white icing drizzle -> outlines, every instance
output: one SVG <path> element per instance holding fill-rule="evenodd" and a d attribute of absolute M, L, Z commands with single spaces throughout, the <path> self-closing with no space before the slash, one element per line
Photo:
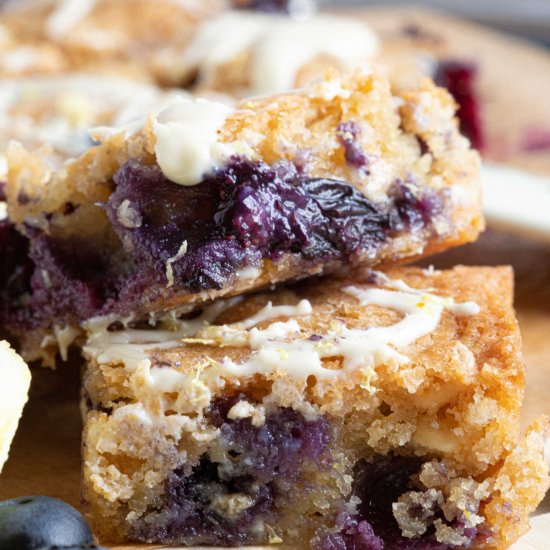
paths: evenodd
<path fill-rule="evenodd" d="M 245 362 L 238 364 L 227 358 L 211 369 L 218 374 L 245 377 L 258 373 L 283 372 L 288 375 L 303 379 L 313 375 L 319 378 L 340 378 L 359 368 L 375 368 L 381 364 L 406 364 L 410 360 L 393 348 L 405 348 L 436 329 L 444 309 L 458 316 L 476 315 L 480 309 L 473 301 L 458 305 L 450 298 L 443 298 L 419 291 L 398 291 L 350 286 L 343 290 L 358 299 L 362 305 L 374 305 L 394 310 L 404 314 L 404 318 L 396 324 L 386 327 L 374 327 L 366 329 L 349 329 L 343 324 L 331 329 L 327 335 L 316 341 L 299 337 L 287 342 L 288 335 L 300 335 L 300 327 L 294 319 L 285 323 L 275 323 L 263 331 L 252 329 L 249 334 L 249 344 L 253 352 Z M 327 369 L 321 360 L 335 357 L 342 357 L 342 368 L 338 370 Z"/>
<path fill-rule="evenodd" d="M 35 47 L 29 46 L 20 46 L 3 54 L 1 58 L 1 63 L 4 69 L 9 72 L 21 72 L 33 69 L 38 65 L 41 59 L 39 51 Z"/>
<path fill-rule="evenodd" d="M 3 201 L 0 201 L 0 221 L 6 220 L 8 218 L 7 203 Z"/>
<path fill-rule="evenodd" d="M 384 364 L 397 367 L 409 363 L 409 358 L 401 351 L 436 329 L 445 310 L 456 316 L 470 316 L 479 313 L 479 306 L 473 302 L 457 303 L 451 298 L 440 297 L 422 290 L 411 288 L 400 280 L 388 282 L 401 288 L 396 290 L 357 286 L 344 287 L 343 291 L 357 299 L 361 306 L 370 305 L 390 309 L 403 314 L 403 318 L 394 325 L 361 329 L 347 327 L 344 322 L 334 321 L 326 334 L 313 337 L 303 332 L 298 320 L 276 321 L 261 330 L 254 325 L 274 317 L 292 317 L 312 314 L 311 304 L 305 299 L 295 306 L 273 306 L 269 304 L 253 316 L 233 325 L 211 326 L 207 324 L 228 307 L 226 302 L 217 302 L 204 312 L 202 316 L 192 321 L 182 321 L 178 330 L 172 332 L 128 330 L 111 333 L 91 330 L 90 341 L 84 350 L 100 363 L 122 361 L 128 369 L 147 368 L 152 380 L 162 379 L 167 388 L 178 381 L 178 387 L 192 379 L 192 373 L 152 366 L 147 353 L 155 349 L 169 349 L 182 344 L 181 338 L 187 339 L 188 343 L 227 346 L 247 346 L 252 351 L 245 361 L 237 363 L 227 357 L 220 361 L 210 360 L 197 375 L 203 381 L 215 381 L 221 378 L 246 378 L 258 373 L 266 375 L 277 373 L 301 379 L 314 375 L 319 379 L 342 378 L 357 370 L 370 382 L 377 366 Z M 341 359 L 341 368 L 337 370 L 326 365 L 323 359 Z"/>
<path fill-rule="evenodd" d="M 254 280 L 260 277 L 262 274 L 261 270 L 256 267 L 249 267 L 244 269 L 240 270 L 236 273 L 236 280 L 241 281 L 247 281 Z"/>
<path fill-rule="evenodd" d="M 67 325 L 68 326 L 62 327 L 57 325 L 53 327 L 56 340 L 58 345 L 60 356 L 63 361 L 67 361 L 68 357 L 68 351 L 70 346 L 76 339 L 80 334 L 79 330 Z"/>
<path fill-rule="evenodd" d="M 53 334 L 47 334 L 41 341 L 40 347 L 44 349 L 50 346 L 55 345 L 59 350 L 60 356 L 63 361 L 67 361 L 68 357 L 68 351 L 71 345 L 81 333 L 78 329 L 70 326 L 66 326 L 62 327 L 56 324 L 53 328 Z M 43 276 L 48 277 L 47 271 L 43 271 Z"/>
<path fill-rule="evenodd" d="M 218 133 L 228 115 L 232 113 L 233 109 L 225 104 L 204 99 L 190 99 L 177 97 L 171 104 L 159 113 L 154 122 L 153 128 L 156 137 L 155 152 L 158 163 L 164 175 L 173 182 L 187 186 L 194 185 L 200 182 L 203 176 L 217 167 L 228 157 L 232 154 L 232 146 L 218 142 Z"/>
<path fill-rule="evenodd" d="M 251 53 L 250 93 L 255 94 L 269 94 L 284 91 L 295 87 L 297 73 L 305 64 L 320 55 L 326 55 L 334 58 L 346 68 L 350 69 L 372 58 L 378 50 L 378 39 L 372 30 L 364 23 L 348 18 L 325 14 L 306 18 L 291 18 L 275 15 L 242 12 L 225 12 L 203 23 L 186 53 L 187 63 L 197 67 L 204 78 L 211 79 L 220 66 L 247 52 Z"/>
<path fill-rule="evenodd" d="M 241 329 L 247 329 L 267 320 L 279 317 L 293 317 L 310 315 L 313 311 L 310 301 L 304 299 L 294 306 L 287 305 L 277 306 L 273 306 L 271 301 L 268 304 L 254 315 L 239 323 L 238 324 Z"/>
<path fill-rule="evenodd" d="M 194 336 L 202 328 L 209 325 L 224 311 L 241 301 L 241 296 L 226 300 L 218 300 L 205 308 L 200 316 L 191 320 L 179 320 L 169 315 L 155 320 L 160 329 L 136 329 L 128 328 L 118 331 L 109 331 L 108 327 L 116 322 L 120 322 L 126 327 L 133 321 L 132 317 L 121 319 L 115 315 L 92 318 L 82 325 L 90 337 L 84 349 L 86 353 L 102 364 L 120 360 L 131 370 L 135 369 L 140 362 L 147 359 L 147 352 L 156 349 L 168 349 L 181 345 L 181 339 Z"/>
<path fill-rule="evenodd" d="M 375 34 L 362 22 L 324 14 L 317 17 L 301 21 L 288 21 L 264 34 L 255 48 L 252 63 L 251 83 L 253 94 L 267 94 L 281 92 L 295 87 L 297 74 L 304 65 L 320 55 L 326 55 L 337 60 L 346 69 L 352 69 L 374 56 L 378 49 L 378 41 Z"/>
<path fill-rule="evenodd" d="M 430 316 L 436 316 L 438 321 L 443 309 L 447 309 L 457 316 L 469 316 L 478 314 L 480 310 L 478 305 L 472 301 L 458 304 L 451 298 L 443 298 L 418 289 L 411 288 L 400 279 L 391 281 L 400 292 L 391 291 L 375 288 L 366 289 L 354 286 L 350 286 L 343 289 L 347 293 L 357 298 L 362 305 L 373 304 L 398 311 L 408 315 L 415 314 L 420 310 Z"/>
<path fill-rule="evenodd" d="M 201 25 L 185 54 L 187 62 L 192 66 L 197 66 L 203 74 L 210 74 L 223 64 L 250 48 L 265 30 L 267 21 L 273 19 L 268 16 L 256 13 L 238 12 L 228 11 L 208 20 Z"/>
<path fill-rule="evenodd" d="M 46 22 L 46 31 L 48 36 L 53 40 L 59 40 L 72 28 L 81 20 L 87 16 L 95 6 L 96 0 L 61 0 L 57 2 L 57 6 L 53 12 L 48 18 Z"/>

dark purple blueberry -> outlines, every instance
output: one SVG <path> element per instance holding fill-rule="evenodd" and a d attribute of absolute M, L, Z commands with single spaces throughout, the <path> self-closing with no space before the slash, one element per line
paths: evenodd
<path fill-rule="evenodd" d="M 224 192 L 225 198 L 217 215 L 217 221 L 246 248 L 260 248 L 262 257 L 275 259 L 285 252 L 294 252 L 309 260 L 346 257 L 362 250 L 375 249 L 385 240 L 387 228 L 387 218 L 374 204 L 347 182 L 330 179 L 311 179 L 299 176 L 290 168 L 283 178 L 281 173 L 265 165 L 242 162 L 226 173 L 229 184 Z"/>
<path fill-rule="evenodd" d="M 220 400 L 211 407 L 209 418 L 219 426 L 223 449 L 231 459 L 231 464 L 218 464 L 207 454 L 203 455 L 198 465 L 191 469 L 184 466 L 173 472 L 166 483 L 162 507 L 149 511 L 131 533 L 133 539 L 146 542 L 177 543 L 183 541 L 194 544 L 233 545 L 266 542 L 254 529 L 255 523 L 260 520 L 276 525 L 278 501 L 287 504 L 289 490 L 302 478 L 304 468 L 325 469 L 331 468 L 328 453 L 331 434 L 328 422 L 322 418 L 309 422 L 299 413 L 289 409 L 281 409 L 267 417 L 263 426 L 253 426 L 250 419 L 228 420 L 226 416 L 231 406 L 241 398 L 238 394 L 231 398 Z M 212 504 L 217 497 L 230 494 L 244 495 L 250 503 L 239 515 L 230 518 L 220 514 Z M 154 527 L 150 520 L 161 514 L 163 527 Z"/>
<path fill-rule="evenodd" d="M 342 122 L 338 125 L 337 130 L 338 139 L 344 147 L 346 163 L 349 165 L 356 168 L 364 168 L 368 166 L 368 159 L 359 142 L 360 130 L 357 124 L 351 120 L 346 122 Z"/>
<path fill-rule="evenodd" d="M 367 521 L 372 527 L 377 536 L 384 540 L 385 548 L 395 550 L 450 550 L 458 547 L 437 542 L 432 529 L 420 538 L 406 538 L 402 536 L 398 525 L 393 515 L 392 504 L 404 493 L 418 489 L 413 482 L 413 476 L 419 472 L 421 464 L 420 459 L 405 457 L 394 457 L 390 456 L 378 458 L 371 462 L 361 460 L 356 466 L 354 476 L 354 495 L 361 499 L 361 503 L 358 508 L 358 520 Z M 476 529 L 472 529 L 470 534 L 472 542 L 477 533 Z M 443 517 L 442 510 L 438 516 Z"/>
<path fill-rule="evenodd" d="M 5 550 L 31 550 L 46 546 L 72 547 L 70 546 L 92 545 L 94 541 L 90 528 L 80 513 L 74 508 L 60 500 L 48 497 L 38 496 L 16 498 L 0 502 L 0 549 Z"/>
<path fill-rule="evenodd" d="M 290 0 L 233 0 L 234 9 L 240 9 L 273 13 L 290 13 Z"/>
<path fill-rule="evenodd" d="M 109 255 L 93 245 L 88 240 L 76 237 L 71 239 L 62 239 L 34 231 L 29 228 L 28 233 L 31 237 L 30 257 L 39 269 L 35 270 L 31 278 L 32 298 L 32 305 L 42 316 L 54 318 L 61 312 L 70 312 L 80 319 L 92 317 L 100 310 L 108 298 L 110 289 L 109 280 Z"/>
<path fill-rule="evenodd" d="M 376 248 L 384 241 L 387 229 L 387 216 L 347 182 L 325 179 L 309 179 L 301 175 L 291 163 L 281 163 L 272 167 L 262 163 L 236 159 L 224 169 L 207 178 L 199 185 L 191 187 L 180 186 L 166 180 L 158 168 L 129 163 L 120 170 L 115 179 L 116 189 L 105 208 L 120 240 L 131 245 L 134 265 L 140 265 L 140 272 L 128 280 L 119 293 L 119 300 L 135 301 L 145 288 L 166 287 L 166 262 L 175 256 L 184 239 L 187 243 L 187 253 L 172 264 L 175 291 L 185 290 L 196 291 L 223 287 L 238 269 L 257 263 L 262 258 L 276 259 L 288 252 L 301 255 L 304 259 L 319 262 L 332 258 L 344 258 L 360 251 Z M 118 215 L 119 209 L 124 200 L 129 202 L 142 220 L 139 227 L 128 228 L 121 224 Z"/>
<path fill-rule="evenodd" d="M 59 546 L 56 545 L 52 546 L 47 546 L 41 547 L 35 550 L 109 550 L 106 548 L 101 546 L 93 545 L 89 545 L 83 544 L 85 545 Z"/>
<path fill-rule="evenodd" d="M 34 266 L 28 256 L 29 248 L 29 240 L 18 232 L 13 224 L 7 219 L 2 219 L 0 225 L 0 325 L 4 325 L 7 320 L 15 320 L 20 314 L 21 299 L 30 292 L 30 281 Z M 4 184 L 0 182 L 0 201 L 5 201 Z"/>
<path fill-rule="evenodd" d="M 438 542 L 435 537 L 435 531 L 433 527 L 419 538 L 407 538 L 402 535 L 398 524 L 393 515 L 392 505 L 400 496 L 409 491 L 419 490 L 413 481 L 421 466 L 421 461 L 416 458 L 386 456 L 379 457 L 369 461 L 361 459 L 354 469 L 354 479 L 353 496 L 361 499 L 356 514 L 352 515 L 348 512 L 343 511 L 337 515 L 334 528 L 328 532 L 322 532 L 313 538 L 310 545 L 312 550 L 449 550 L 461 548 L 471 548 L 477 536 L 483 532 L 483 527 L 464 529 L 464 535 L 469 538 L 469 542 L 460 547 Z M 443 510 L 436 510 L 436 517 L 444 520 Z M 455 520 L 452 525 L 457 528 L 460 524 L 459 520 Z"/>
<path fill-rule="evenodd" d="M 443 213 L 445 205 L 444 201 L 441 195 L 431 190 L 426 190 L 420 191 L 416 185 L 398 179 L 392 186 L 388 193 L 391 199 L 391 206 L 389 216 L 389 224 L 393 233 L 398 234 L 404 231 L 419 231 L 428 226 L 432 221 Z"/>
<path fill-rule="evenodd" d="M 232 283 L 237 271 L 257 264 L 263 259 L 277 260 L 284 254 L 293 254 L 307 266 L 354 262 L 371 255 L 389 238 L 403 231 L 426 230 L 443 211 L 444 199 L 433 193 L 411 192 L 411 183 L 396 182 L 390 193 L 390 201 L 377 206 L 347 182 L 323 178 L 309 178 L 291 162 L 279 162 L 273 166 L 234 157 L 228 165 L 206 178 L 198 185 L 189 187 L 178 185 L 166 179 L 158 167 L 130 161 L 116 173 L 108 202 L 100 206 L 109 220 L 97 224 L 97 233 L 82 237 L 78 234 L 62 238 L 53 231 L 43 232 L 30 226 L 26 230 L 30 243 L 29 256 L 35 266 L 34 273 L 26 257 L 27 241 L 12 228 L 7 229 L 10 238 L 21 241 L 14 250 L 19 267 L 6 274 L 16 282 L 3 285 L 8 289 L 11 301 L 22 301 L 27 293 L 26 319 L 29 326 L 78 321 L 98 315 L 151 312 L 156 301 L 172 294 L 224 288 Z M 19 319 L 9 311 L 10 325 L 18 325 Z M 68 218 L 78 212 L 77 208 L 65 214 Z M 187 251 L 177 255 L 185 241 Z M 172 275 L 168 280 L 168 264 Z M 349 135 L 356 131 L 352 126 Z"/>
<path fill-rule="evenodd" d="M 484 145 L 484 135 L 481 114 L 481 106 L 477 94 L 477 86 L 478 68 L 477 63 L 459 60 L 443 60 L 439 62 L 435 78 L 436 83 L 449 91 L 459 106 L 457 114 L 460 121 L 460 127 L 463 134 L 470 139 L 473 147 L 482 150 Z"/>
<path fill-rule="evenodd" d="M 314 537 L 310 544 L 311 550 L 385 550 L 384 543 L 381 538 L 376 535 L 371 525 L 366 521 L 361 519 L 357 516 L 353 516 L 343 512 L 338 515 L 335 532 L 327 533 Z"/>
<path fill-rule="evenodd" d="M 281 409 L 266 418 L 265 423 L 260 427 L 253 426 L 248 418 L 235 421 L 226 421 L 220 428 L 220 432 L 230 456 L 234 457 L 231 476 L 245 477 L 252 476 L 258 483 L 269 483 L 277 479 L 279 491 L 291 486 L 299 477 L 302 463 L 307 461 L 325 469 L 329 466 L 324 453 L 330 439 L 330 430 L 327 421 L 322 418 L 314 421 L 306 421 L 301 414 L 291 409 Z"/>

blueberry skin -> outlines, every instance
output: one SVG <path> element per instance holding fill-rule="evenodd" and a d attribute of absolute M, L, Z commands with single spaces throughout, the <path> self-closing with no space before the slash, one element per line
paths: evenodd
<path fill-rule="evenodd" d="M 105 547 L 101 547 L 96 545 L 90 545 L 84 544 L 86 545 L 72 546 L 47 546 L 41 547 L 35 550 L 109 550 Z"/>
<path fill-rule="evenodd" d="M 93 536 L 90 528 L 81 514 L 73 507 L 58 499 L 42 496 L 18 497 L 17 498 L 0 502 L 0 549 L 5 550 L 35 550 L 42 547 L 81 547 L 85 545 L 93 545 Z"/>

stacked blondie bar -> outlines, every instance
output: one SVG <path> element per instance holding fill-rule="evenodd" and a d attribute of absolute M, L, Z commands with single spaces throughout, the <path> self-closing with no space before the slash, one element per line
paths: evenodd
<path fill-rule="evenodd" d="M 86 124 L 97 125 L 76 155 L 63 140 L 38 148 L 31 134 L 7 146 L 6 215 L 0 226 L 5 261 L 0 273 L 1 318 L 26 358 L 49 361 L 72 345 L 81 347 L 85 363 L 82 386 L 83 436 L 82 503 L 101 542 L 134 542 L 229 546 L 278 543 L 288 548 L 331 550 L 506 548 L 528 529 L 528 517 L 547 491 L 548 475 L 543 456 L 544 418 L 520 434 L 519 417 L 525 383 L 520 336 L 513 309 L 513 276 L 510 268 L 461 267 L 446 271 L 397 266 L 476 239 L 484 227 L 478 178 L 480 158 L 460 132 L 453 97 L 426 78 L 403 87 L 372 62 L 382 47 L 373 31 L 357 21 L 310 13 L 299 1 L 300 19 L 283 14 L 293 2 L 248 2 L 267 11 L 246 11 L 240 1 L 230 10 L 221 2 L 99 1 L 78 8 L 47 3 L 10 9 L 3 17 L 12 37 L 33 12 L 38 26 L 25 32 L 26 47 L 51 56 L 52 63 L 35 62 L 58 83 L 64 71 L 124 72 L 125 78 L 142 78 L 143 98 L 109 94 L 108 76 L 103 89 L 111 102 L 130 103 L 136 120 L 119 108 L 99 108 Z M 204 97 L 157 89 L 158 84 L 192 84 Z M 219 92 L 236 97 L 257 92 L 265 95 L 231 101 Z M 145 34 L 135 32 L 140 20 L 149 22 Z"/>

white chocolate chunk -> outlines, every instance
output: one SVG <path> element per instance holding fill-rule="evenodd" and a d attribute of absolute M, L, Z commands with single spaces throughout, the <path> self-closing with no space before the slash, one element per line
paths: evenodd
<path fill-rule="evenodd" d="M 231 147 L 218 141 L 218 133 L 228 115 L 234 110 L 225 104 L 202 99 L 191 100 L 184 98 L 176 98 L 168 107 L 159 113 L 153 125 L 156 140 L 155 151 L 158 163 L 164 175 L 173 182 L 187 187 L 199 183 L 204 175 L 221 165 L 225 159 L 231 155 Z"/>
<path fill-rule="evenodd" d="M 5 341 L 0 341 L 0 472 L 7 459 L 10 446 L 16 431 L 23 408 L 27 400 L 31 377 L 30 372 L 26 364 Z"/>

